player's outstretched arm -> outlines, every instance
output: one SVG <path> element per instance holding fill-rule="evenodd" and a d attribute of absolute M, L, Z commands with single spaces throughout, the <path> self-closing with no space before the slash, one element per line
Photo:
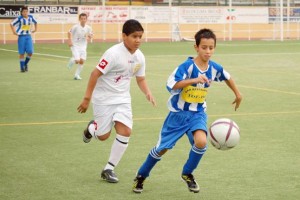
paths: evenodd
<path fill-rule="evenodd" d="M 145 95 L 148 101 L 152 103 L 153 106 L 156 106 L 156 102 L 152 94 L 152 93 L 149 88 L 146 81 L 145 77 L 136 77 L 136 80 L 138 85 L 140 89 Z"/>
<path fill-rule="evenodd" d="M 78 105 L 77 111 L 80 113 L 85 113 L 87 111 L 92 95 L 94 89 L 97 82 L 97 79 L 103 74 L 98 69 L 94 69 L 90 76 L 87 87 L 84 98 L 83 99 L 79 106 Z"/>
<path fill-rule="evenodd" d="M 235 96 L 236 96 L 234 102 L 233 100 L 232 104 L 235 104 L 235 112 L 238 109 L 242 100 L 242 96 L 237 87 L 233 79 L 231 77 L 230 79 L 225 81 L 228 87 L 234 92 Z"/>

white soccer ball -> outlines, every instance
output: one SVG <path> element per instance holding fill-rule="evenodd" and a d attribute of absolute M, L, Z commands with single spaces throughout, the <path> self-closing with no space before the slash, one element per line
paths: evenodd
<path fill-rule="evenodd" d="M 220 118 L 222 119 L 218 119 L 211 124 L 209 130 L 209 139 L 212 145 L 217 149 L 222 150 L 226 150 L 230 149 L 234 147 L 239 143 L 240 137 L 240 133 L 238 125 L 232 120 L 227 118 Z"/>

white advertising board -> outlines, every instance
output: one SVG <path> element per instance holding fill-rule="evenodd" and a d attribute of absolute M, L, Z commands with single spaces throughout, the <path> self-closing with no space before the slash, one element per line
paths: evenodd
<path fill-rule="evenodd" d="M 67 23 L 74 23 L 78 22 L 78 7 L 74 6 L 28 6 L 29 12 L 31 14 L 35 17 L 38 23 L 43 24 L 48 24 Z"/>

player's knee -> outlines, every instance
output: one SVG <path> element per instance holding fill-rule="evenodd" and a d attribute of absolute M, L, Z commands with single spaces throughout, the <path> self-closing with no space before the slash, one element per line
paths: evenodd
<path fill-rule="evenodd" d="M 198 140 L 200 141 L 195 141 L 195 145 L 197 148 L 201 148 L 202 149 L 206 147 L 207 143 L 207 141 L 205 140 Z"/>
<path fill-rule="evenodd" d="M 161 156 L 165 154 L 168 150 L 169 149 L 164 149 L 159 152 L 158 153 L 159 156 Z"/>
<path fill-rule="evenodd" d="M 84 60 L 80 60 L 79 63 L 79 64 L 83 65 L 84 64 Z"/>
<path fill-rule="evenodd" d="M 102 135 L 98 135 L 97 138 L 101 141 L 103 141 L 109 138 L 110 136 L 110 132 L 107 133 Z"/>

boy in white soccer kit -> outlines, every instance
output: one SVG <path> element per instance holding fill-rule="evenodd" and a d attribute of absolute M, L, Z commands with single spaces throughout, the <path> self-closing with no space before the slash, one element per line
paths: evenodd
<path fill-rule="evenodd" d="M 92 29 L 90 26 L 86 25 L 87 19 L 87 14 L 83 13 L 79 15 L 79 19 L 80 23 L 73 26 L 68 33 L 68 42 L 70 49 L 71 47 L 72 55 L 73 56 L 70 60 L 68 64 L 68 68 L 71 69 L 74 63 L 78 64 L 78 66 L 75 72 L 74 79 L 77 80 L 81 80 L 80 74 L 83 68 L 83 65 L 87 57 L 87 51 L 86 53 L 87 47 L 87 40 L 89 40 L 93 37 Z"/>
<path fill-rule="evenodd" d="M 83 100 L 77 109 L 81 113 L 85 113 L 92 98 L 93 108 L 94 120 L 90 121 L 83 133 L 83 141 L 87 143 L 93 138 L 103 141 L 109 138 L 113 125 L 116 131 L 116 138 L 112 145 L 109 160 L 101 173 L 101 177 L 108 182 L 115 183 L 119 181 L 114 171 L 114 169 L 121 159 L 127 148 L 133 124 L 131 103 L 130 86 L 131 78 L 135 76 L 137 84 L 148 100 L 154 105 L 156 105 L 155 101 L 145 79 L 145 58 L 142 52 L 138 49 L 141 43 L 141 39 L 144 31 L 143 28 L 139 22 L 131 19 L 124 23 L 122 32 L 123 42 L 115 45 L 108 49 L 103 55 L 98 64 L 91 74 Z"/>
<path fill-rule="evenodd" d="M 141 77 L 145 76 L 145 57 L 139 49 L 133 54 L 129 52 L 123 43 L 119 43 L 106 51 L 96 68 L 104 74 L 97 81 L 97 83 L 94 89 L 92 101 L 93 104 L 94 116 L 96 116 L 95 121 L 101 123 L 101 125 L 97 130 L 93 131 L 95 139 L 97 135 L 102 135 L 110 131 L 114 121 L 120 121 L 131 129 L 132 125 L 131 99 L 130 92 L 130 81 L 133 76 Z"/>

